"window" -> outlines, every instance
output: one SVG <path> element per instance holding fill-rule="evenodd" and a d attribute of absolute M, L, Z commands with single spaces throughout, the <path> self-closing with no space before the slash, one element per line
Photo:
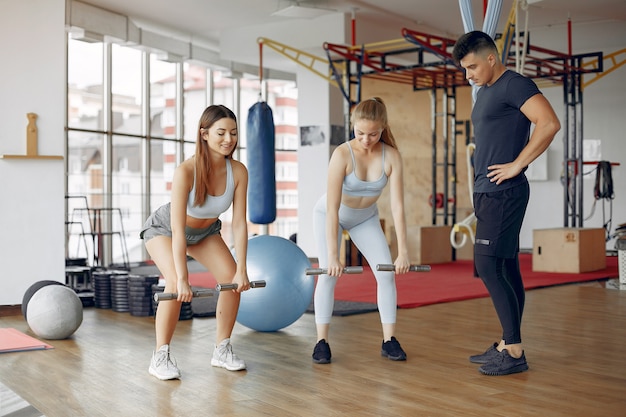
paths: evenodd
<path fill-rule="evenodd" d="M 70 128 L 89 129 L 103 129 L 103 65 L 104 49 L 102 43 L 90 43 L 75 41 L 70 41 L 68 45 L 68 120 L 67 124 Z"/>
<path fill-rule="evenodd" d="M 144 261 L 148 256 L 138 234 L 145 220 L 152 211 L 169 201 L 174 170 L 183 160 L 192 156 L 195 150 L 199 117 L 206 106 L 213 103 L 227 106 L 237 114 L 239 125 L 239 148 L 234 157 L 247 165 L 246 130 L 248 110 L 259 98 L 261 85 L 254 75 L 235 74 L 195 63 L 175 63 L 162 61 L 155 54 L 126 46 L 108 43 L 88 43 L 68 38 L 67 199 L 68 203 L 67 252 L 73 257 L 86 257 L 92 266 L 109 266 Z M 267 85 L 267 101 L 273 109 L 276 134 L 277 220 L 269 228 L 269 233 L 287 238 L 297 229 L 297 90 L 293 81 L 268 80 Z M 231 224 L 232 213 L 230 209 L 221 217 L 223 225 L 222 235 L 228 245 L 232 245 Z M 96 227 L 108 237 L 97 243 Z M 250 234 L 259 232 L 257 225 L 249 225 Z M 110 91 L 105 87 L 111 78 Z"/>
<path fill-rule="evenodd" d="M 138 135 L 142 135 L 142 103 L 143 105 L 141 75 L 142 53 L 137 50 L 112 44 L 112 112 L 113 116 L 112 125 L 113 131 L 120 133 L 124 133 Z"/>

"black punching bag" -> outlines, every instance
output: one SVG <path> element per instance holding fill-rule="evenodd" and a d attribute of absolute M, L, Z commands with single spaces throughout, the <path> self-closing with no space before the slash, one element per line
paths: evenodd
<path fill-rule="evenodd" d="M 275 131 L 272 110 L 266 102 L 258 101 L 249 110 L 247 122 L 247 135 L 248 161 L 247 165 L 249 173 L 248 198 L 248 213 L 250 222 L 258 224 L 268 224 L 274 222 L 276 218 L 276 192 L 275 169 Z"/>

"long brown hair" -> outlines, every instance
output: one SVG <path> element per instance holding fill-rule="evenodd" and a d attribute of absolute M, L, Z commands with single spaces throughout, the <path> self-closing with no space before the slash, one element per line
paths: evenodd
<path fill-rule="evenodd" d="M 197 136 L 195 158 L 195 183 L 196 191 L 194 199 L 194 206 L 201 206 L 205 201 L 209 192 L 209 182 L 211 167 L 210 163 L 208 143 L 202 138 L 203 130 L 208 130 L 216 122 L 224 118 L 228 118 L 233 119 L 237 124 L 237 119 L 234 113 L 228 108 L 222 105 L 211 105 L 205 109 L 200 118 Z M 225 158 L 231 158 L 237 146 L 235 146 L 232 152 Z"/>
<path fill-rule="evenodd" d="M 352 127 L 359 120 L 368 120 L 381 123 L 383 129 L 381 136 L 381 141 L 394 148 L 397 148 L 396 142 L 389 126 L 386 107 L 382 99 L 378 97 L 372 97 L 372 98 L 362 101 L 357 105 L 354 108 L 351 114 L 350 122 Z"/>

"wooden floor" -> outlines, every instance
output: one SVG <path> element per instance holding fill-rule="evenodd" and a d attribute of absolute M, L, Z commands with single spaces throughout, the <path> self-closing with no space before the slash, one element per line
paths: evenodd
<path fill-rule="evenodd" d="M 258 333 L 237 324 L 233 337 L 234 351 L 248 363 L 248 371 L 232 372 L 210 366 L 210 354 L 215 332 L 214 318 L 198 318 L 180 322 L 171 348 L 184 375 L 181 381 L 159 381 L 146 372 L 153 347 L 153 318 L 134 317 L 129 314 L 91 308 L 85 309 L 83 324 L 70 340 L 52 341 L 53 350 L 0 354 L 0 381 L 48 417 L 96 416 L 507 416 L 626 416 L 626 292 L 594 285 L 569 285 L 529 291 L 523 329 L 525 348 L 530 370 L 524 373 L 501 377 L 482 376 L 466 357 L 482 351 L 499 338 L 499 327 L 489 298 L 398 310 L 398 338 L 409 356 L 407 362 L 392 362 L 380 356 L 381 337 L 378 313 L 333 318 L 331 333 L 332 365 L 314 365 L 310 357 L 315 339 L 313 315 L 307 314 L 282 332 Z M 0 317 L 0 327 L 14 327 L 33 336 L 21 315 Z"/>

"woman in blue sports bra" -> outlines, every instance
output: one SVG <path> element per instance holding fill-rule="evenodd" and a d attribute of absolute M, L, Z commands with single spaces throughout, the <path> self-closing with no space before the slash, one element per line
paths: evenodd
<path fill-rule="evenodd" d="M 144 239 L 146 248 L 165 280 L 165 292 L 178 293 L 178 299 L 169 301 L 160 301 L 155 320 L 156 344 L 148 372 L 160 380 L 180 379 L 181 373 L 170 354 L 170 345 L 180 313 L 181 302 L 191 302 L 192 294 L 188 274 L 187 255 L 191 256 L 211 272 L 219 283 L 237 283 L 238 290 L 220 292 L 216 312 L 216 341 L 211 360 L 211 365 L 233 371 L 245 369 L 245 362 L 233 353 L 230 339 L 238 311 L 241 292 L 250 288 L 246 264 L 248 237 L 246 217 L 248 174 L 246 167 L 240 162 L 232 159 L 238 140 L 237 120 L 233 112 L 224 106 L 212 105 L 205 109 L 200 119 L 194 157 L 184 161 L 175 169 L 171 193 L 171 202 L 160 207 L 148 218 L 139 236 Z M 220 234 L 221 223 L 219 216 L 232 205 L 232 226 L 237 263 Z"/>
<path fill-rule="evenodd" d="M 402 274 L 408 272 L 410 264 L 407 246 L 403 188 L 402 160 L 388 124 L 386 107 L 380 98 L 374 97 L 358 104 L 352 112 L 351 123 L 354 130 L 354 138 L 336 148 L 331 158 L 328 171 L 328 191 L 317 203 L 314 210 L 314 228 L 320 267 L 328 269 L 328 274 L 318 276 L 314 299 L 317 341 L 312 357 L 314 362 L 320 364 L 330 363 L 329 329 L 334 305 L 334 291 L 337 280 L 344 268 L 339 259 L 339 244 L 343 230 L 348 231 L 352 240 L 370 265 L 391 264 L 392 260 L 387 240 L 381 226 L 376 202 L 385 187 L 389 182 L 392 214 L 398 245 L 398 256 L 395 262 L 395 272 L 374 271 L 377 283 L 377 302 L 381 320 L 383 337 L 381 355 L 391 360 L 406 360 L 406 355 L 395 336 L 397 297 L 395 273 Z"/>

